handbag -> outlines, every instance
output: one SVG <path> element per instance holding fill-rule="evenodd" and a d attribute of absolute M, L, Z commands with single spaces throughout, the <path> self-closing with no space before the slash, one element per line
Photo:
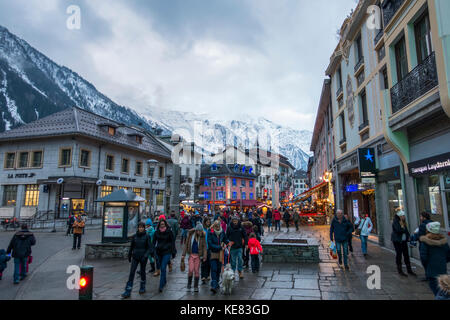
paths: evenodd
<path fill-rule="evenodd" d="M 185 268 L 186 268 L 185 264 L 185 260 L 183 259 L 182 259 L 180 265 L 180 270 L 181 272 L 185 272 Z"/>
<path fill-rule="evenodd" d="M 358 236 L 362 235 L 361 234 L 361 232 L 365 225 L 367 221 L 367 217 L 366 219 L 365 217 L 364 222 L 361 228 L 357 228 L 359 229 L 355 230 L 355 234 Z"/>

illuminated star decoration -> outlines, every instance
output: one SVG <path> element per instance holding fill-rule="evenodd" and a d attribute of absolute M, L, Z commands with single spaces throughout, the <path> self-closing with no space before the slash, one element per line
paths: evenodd
<path fill-rule="evenodd" d="M 373 157 L 374 156 L 370 154 L 370 150 L 368 150 L 367 153 L 367 155 L 365 155 L 366 160 L 371 161 L 369 162 L 374 162 Z"/>

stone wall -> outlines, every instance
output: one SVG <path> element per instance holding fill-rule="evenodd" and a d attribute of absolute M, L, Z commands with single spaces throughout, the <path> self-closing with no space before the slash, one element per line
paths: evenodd
<path fill-rule="evenodd" d="M 86 244 L 85 257 L 86 260 L 95 259 L 103 259 L 116 258 L 127 259 L 130 247 L 130 243 L 119 244 L 109 243 L 100 243 L 96 244 Z"/>
<path fill-rule="evenodd" d="M 318 245 L 296 246 L 289 245 L 271 244 L 263 244 L 263 253 L 262 257 L 264 262 L 269 263 L 320 263 Z"/>

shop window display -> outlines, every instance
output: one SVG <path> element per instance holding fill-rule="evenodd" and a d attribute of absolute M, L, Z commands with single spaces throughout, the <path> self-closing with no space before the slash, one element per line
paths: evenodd
<path fill-rule="evenodd" d="M 397 181 L 393 181 L 388 183 L 389 204 L 390 220 L 392 221 L 396 212 L 397 208 L 403 208 L 404 204 L 403 191 L 401 186 L 401 182 L 399 180 Z"/>
<path fill-rule="evenodd" d="M 417 197 L 419 212 L 426 211 L 430 212 L 432 220 L 435 221 L 440 222 L 442 226 L 445 225 L 443 213 L 442 200 L 440 186 L 440 179 L 439 175 L 433 175 L 428 177 L 418 178 L 417 181 Z"/>

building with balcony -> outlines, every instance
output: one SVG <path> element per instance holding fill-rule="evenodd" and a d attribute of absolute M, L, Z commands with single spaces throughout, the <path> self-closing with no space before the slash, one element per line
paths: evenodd
<path fill-rule="evenodd" d="M 438 0 L 434 1 L 418 0 L 386 0 L 382 3 L 384 27 L 383 41 L 386 48 L 386 61 L 388 72 L 388 84 L 383 92 L 385 136 L 390 148 L 395 150 L 400 157 L 400 185 L 390 190 L 396 192 L 402 191 L 403 196 L 399 204 L 406 212 L 410 230 L 414 230 L 419 225 L 419 213 L 426 210 L 432 214 L 432 219 L 441 223 L 443 233 L 449 233 L 450 207 L 450 100 L 449 96 L 450 64 L 450 27 L 447 22 L 450 11 L 450 2 Z"/>

